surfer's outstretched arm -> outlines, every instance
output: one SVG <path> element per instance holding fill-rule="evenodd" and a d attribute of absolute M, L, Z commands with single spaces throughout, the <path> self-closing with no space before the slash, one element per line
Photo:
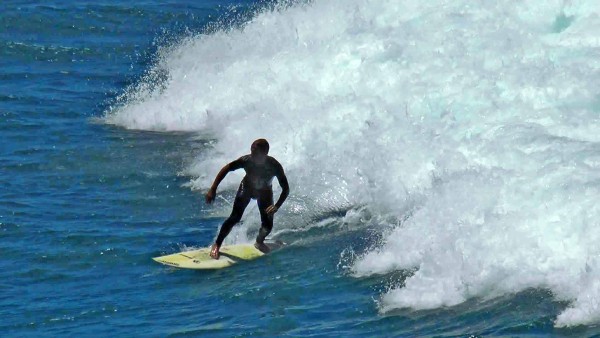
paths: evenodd
<path fill-rule="evenodd" d="M 206 203 L 210 204 L 214 201 L 216 194 L 217 187 L 226 176 L 229 171 L 231 171 L 230 164 L 227 164 L 220 170 L 215 179 L 211 187 L 205 196 Z"/>

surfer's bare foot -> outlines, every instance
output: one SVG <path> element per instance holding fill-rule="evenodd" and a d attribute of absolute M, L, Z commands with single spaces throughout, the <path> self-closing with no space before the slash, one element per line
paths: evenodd
<path fill-rule="evenodd" d="M 263 242 L 255 242 L 254 246 L 260 251 L 264 253 L 266 253 L 270 252 L 270 248 Z"/>
<path fill-rule="evenodd" d="M 219 250 L 220 248 L 217 244 L 213 244 L 211 248 L 210 255 L 213 259 L 219 259 L 220 254 Z"/>

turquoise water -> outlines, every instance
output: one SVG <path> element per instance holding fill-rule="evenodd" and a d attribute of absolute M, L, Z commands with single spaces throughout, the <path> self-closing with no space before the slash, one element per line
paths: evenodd
<path fill-rule="evenodd" d="M 598 24 L 593 3 L 568 7 L 530 7 L 520 13 L 528 25 L 513 28 L 515 13 L 481 4 L 481 13 L 495 13 L 525 39 L 497 47 L 508 52 L 499 54 L 483 40 L 474 40 L 475 21 L 463 7 L 441 6 L 437 16 L 417 5 L 409 10 L 387 1 L 346 4 L 319 1 L 271 10 L 272 4 L 247 1 L 44 2 L 6 1 L 0 5 L 0 184 L 0 335 L 4 337 L 45 336 L 338 336 L 342 337 L 483 336 L 599 336 L 596 294 L 597 289 L 597 175 L 599 144 L 594 126 L 598 124 L 598 48 L 585 32 Z M 246 152 L 250 141 L 266 135 L 292 182 L 292 195 L 278 214 L 273 236 L 290 244 L 275 254 L 219 271 L 177 270 L 154 263 L 151 257 L 209 245 L 227 214 L 239 177 L 227 177 L 215 206 L 204 205 L 203 192 L 221 164 Z M 465 56 L 435 68 L 441 57 L 427 59 L 438 21 L 460 36 L 463 46 L 451 39 L 445 47 L 449 54 L 480 48 L 500 57 L 507 67 L 499 71 L 491 60 L 485 67 Z M 230 235 L 229 242 L 250 241 L 258 229 L 258 210 L 250 205 L 243 223 Z M 532 53 L 513 64 L 511 53 L 531 44 L 547 56 Z M 439 74 L 447 76 L 463 93 L 448 95 Z M 573 177 L 558 191 L 542 189 L 565 177 Z M 393 81 L 411 81 L 399 95 Z M 533 33 L 546 39 L 541 46 L 529 41 Z M 488 82 L 482 80 L 499 72 L 509 74 Z M 477 74 L 480 86 L 472 90 L 471 74 Z M 582 309 L 583 315 L 562 316 L 571 309 Z M 545 219 L 534 211 L 546 202 Z M 422 97 L 417 88 L 436 88 Z M 499 113 L 484 102 L 494 99 Z M 510 161 L 524 162 L 522 172 Z M 514 204 L 495 196 L 514 197 Z M 481 29 L 477 32 L 488 38 L 494 35 Z M 458 255 L 464 260 L 458 266 L 452 258 Z M 540 78 L 520 76 L 528 71 Z M 406 73 L 422 71 L 406 80 Z M 515 147 L 527 155 L 509 152 Z"/>

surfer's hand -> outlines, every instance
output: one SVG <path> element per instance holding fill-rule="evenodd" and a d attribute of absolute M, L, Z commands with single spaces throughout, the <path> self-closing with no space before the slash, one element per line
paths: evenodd
<path fill-rule="evenodd" d="M 216 191 L 213 189 L 209 189 L 205 196 L 205 200 L 207 204 L 211 204 L 214 200 L 215 199 Z"/>
<path fill-rule="evenodd" d="M 271 216 L 278 211 L 278 207 L 274 205 L 270 205 L 272 206 L 267 207 L 265 211 L 266 211 L 267 214 Z"/>

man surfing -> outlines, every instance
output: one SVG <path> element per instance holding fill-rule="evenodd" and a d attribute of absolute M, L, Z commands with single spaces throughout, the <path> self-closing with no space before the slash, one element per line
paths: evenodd
<path fill-rule="evenodd" d="M 263 242 L 272 229 L 273 225 L 273 217 L 284 202 L 289 193 L 289 185 L 282 166 L 275 158 L 268 156 L 269 144 L 266 139 L 256 139 L 251 146 L 251 154 L 243 156 L 225 166 L 220 170 L 205 197 L 208 204 L 212 203 L 215 199 L 217 187 L 229 172 L 243 168 L 247 174 L 242 180 L 235 197 L 231 214 L 223 223 L 216 240 L 211 249 L 210 256 L 217 260 L 220 255 L 220 248 L 224 240 L 231 230 L 241 219 L 244 211 L 251 199 L 256 199 L 261 217 L 261 227 L 254 247 L 265 253 L 269 251 L 269 247 Z M 272 177 L 277 177 L 282 191 L 277 203 L 273 204 Z"/>

